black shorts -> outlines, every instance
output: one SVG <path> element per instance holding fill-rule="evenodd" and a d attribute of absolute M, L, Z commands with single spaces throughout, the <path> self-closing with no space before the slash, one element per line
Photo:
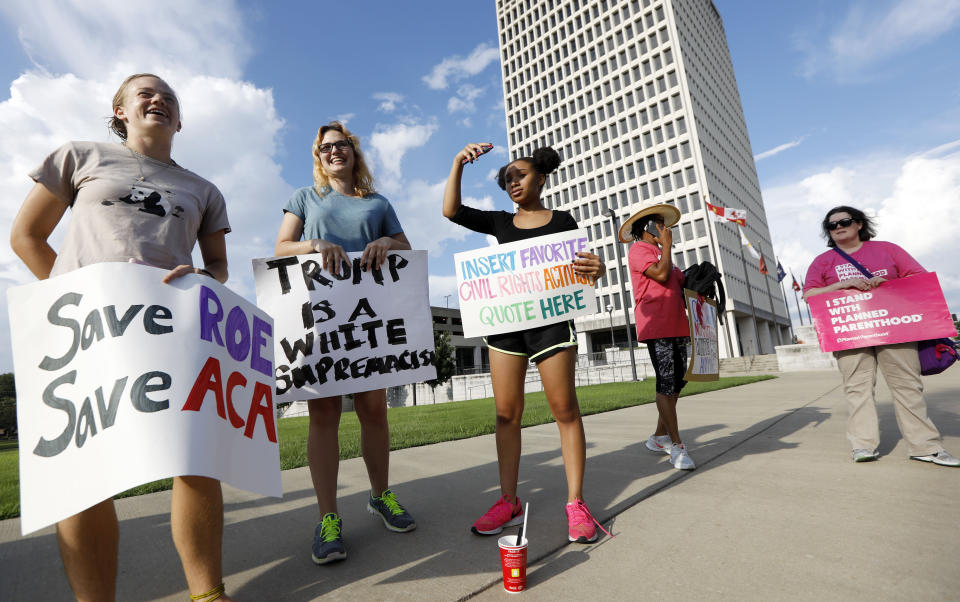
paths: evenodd
<path fill-rule="evenodd" d="M 567 321 L 510 333 L 491 335 L 484 337 L 484 341 L 490 349 L 508 354 L 526 357 L 537 363 L 567 348 L 577 346 L 577 340 L 575 328 L 572 321 Z"/>
<path fill-rule="evenodd" d="M 668 337 L 647 341 L 648 350 L 656 377 L 656 391 L 661 394 L 671 396 L 678 395 L 687 382 L 682 377 L 687 369 L 687 345 L 689 341 L 689 337 Z"/>

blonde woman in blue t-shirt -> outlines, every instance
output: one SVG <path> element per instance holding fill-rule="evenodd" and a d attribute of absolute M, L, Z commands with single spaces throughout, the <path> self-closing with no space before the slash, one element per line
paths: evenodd
<path fill-rule="evenodd" d="M 320 128 L 313 148 L 314 166 L 314 186 L 299 189 L 287 203 L 275 247 L 275 255 L 282 256 L 319 253 L 324 270 L 338 274 L 342 262 L 349 262 L 346 252 L 362 252 L 361 263 L 364 269 L 379 268 L 390 250 L 407 250 L 411 247 L 389 202 L 376 192 L 357 138 L 341 123 L 334 121 Z M 307 454 L 321 519 L 315 530 L 312 552 L 312 560 L 318 564 L 345 559 L 346 555 L 342 534 L 342 521 L 338 515 L 336 495 L 339 461 L 338 427 L 342 410 L 342 397 L 336 396 L 308 400 L 309 423 Z M 354 406 L 361 428 L 361 445 L 371 487 L 368 510 L 381 517 L 388 529 L 395 532 L 406 532 L 414 530 L 417 524 L 388 487 L 389 441 L 385 389 L 354 393 Z"/>

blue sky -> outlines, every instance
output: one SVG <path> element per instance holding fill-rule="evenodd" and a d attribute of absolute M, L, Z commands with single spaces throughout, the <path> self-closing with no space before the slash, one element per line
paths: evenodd
<path fill-rule="evenodd" d="M 171 0 L 154 6 L 108 0 L 5 0 L 0 10 L 0 228 L 6 241 L 11 221 L 31 184 L 25 174 L 48 152 L 68 139 L 108 140 L 103 124 L 112 94 L 125 74 L 147 70 L 162 74 L 182 96 L 185 129 L 175 142 L 174 158 L 217 184 L 226 196 L 234 230 L 228 237 L 232 288 L 253 300 L 250 258 L 271 255 L 283 204 L 295 188 L 311 184 L 310 148 L 318 126 L 339 116 L 361 137 L 382 193 L 392 200 L 413 246 L 430 250 L 431 302 L 440 306 L 455 287 L 451 253 L 487 244 L 484 238 L 447 223 L 440 215 L 442 189 L 453 155 L 468 141 L 492 141 L 498 148 L 464 173 L 464 195 L 475 205 L 509 210 L 511 202 L 491 181 L 491 173 L 505 161 L 506 142 L 494 0 L 470 2 L 373 2 L 359 3 L 208 1 Z M 799 275 L 823 247 L 816 226 L 826 208 L 843 203 L 861 206 L 880 219 L 880 238 L 897 241 L 938 273 L 953 311 L 960 310 L 960 274 L 952 264 L 960 245 L 945 224 L 960 197 L 960 0 L 906 0 L 774 2 L 719 0 L 777 253 Z M 0 248 L 0 290 L 32 279 L 8 247 Z M 11 369 L 5 298 L 0 301 L 0 372 Z"/>

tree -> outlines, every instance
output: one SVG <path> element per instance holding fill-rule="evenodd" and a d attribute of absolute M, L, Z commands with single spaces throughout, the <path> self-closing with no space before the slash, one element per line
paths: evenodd
<path fill-rule="evenodd" d="M 426 382 L 435 393 L 436 387 L 449 381 L 451 377 L 455 375 L 456 369 L 456 365 L 454 357 L 455 348 L 450 341 L 450 334 L 445 331 L 434 330 L 435 358 L 435 365 L 437 374 L 437 378 Z"/>
<path fill-rule="evenodd" d="M 14 376 L 11 372 L 4 374 L 0 374 L 0 431 L 8 436 L 17 434 L 16 400 Z"/>

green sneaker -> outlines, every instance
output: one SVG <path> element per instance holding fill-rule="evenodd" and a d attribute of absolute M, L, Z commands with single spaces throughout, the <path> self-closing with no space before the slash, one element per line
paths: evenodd
<path fill-rule="evenodd" d="M 374 497 L 371 495 L 367 505 L 367 509 L 371 514 L 378 515 L 383 521 L 387 529 L 396 532 L 408 532 L 416 529 L 416 523 L 412 517 L 398 502 L 394 493 L 389 489 L 384 491 L 380 497 Z"/>
<path fill-rule="evenodd" d="M 313 562 L 319 565 L 334 561 L 342 560 L 346 558 L 345 548 L 342 536 L 342 520 L 335 513 L 327 513 L 315 529 L 315 535 L 312 548 L 312 556 Z"/>

